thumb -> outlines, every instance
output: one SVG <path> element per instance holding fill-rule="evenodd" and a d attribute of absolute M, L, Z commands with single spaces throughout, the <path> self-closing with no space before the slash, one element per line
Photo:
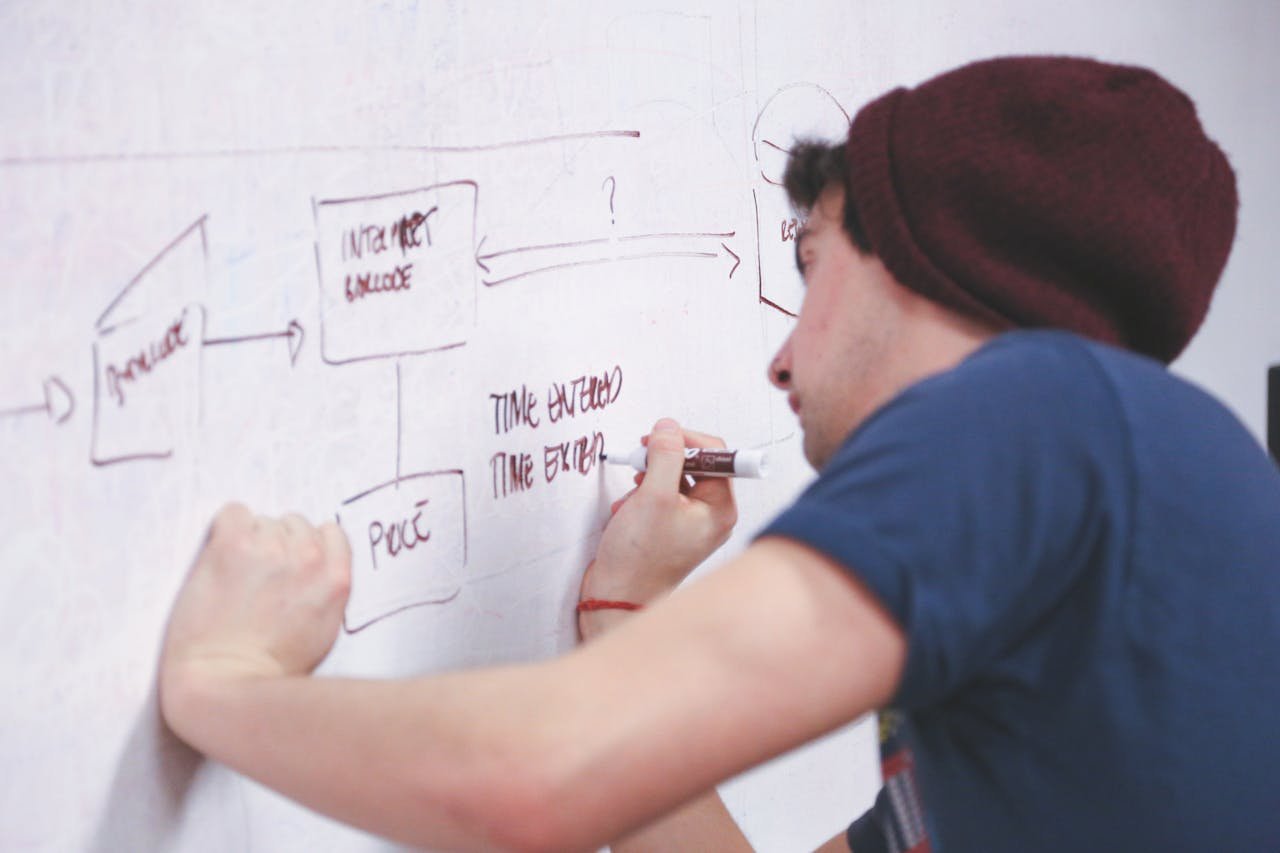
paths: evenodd
<path fill-rule="evenodd" d="M 678 424 L 673 419 L 663 418 L 656 423 L 647 443 L 647 455 L 645 476 L 637 491 L 647 493 L 673 492 L 678 490 L 683 478 L 684 460 L 684 443 L 683 434 Z"/>

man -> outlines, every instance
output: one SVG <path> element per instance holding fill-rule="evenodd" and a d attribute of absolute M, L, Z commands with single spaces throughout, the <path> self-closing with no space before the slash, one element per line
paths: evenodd
<path fill-rule="evenodd" d="M 337 633 L 349 575 L 347 543 L 336 526 L 256 518 L 235 504 L 220 513 L 173 612 L 160 675 L 165 719 L 191 745 L 321 811 L 406 842 L 445 849 L 586 850 L 621 838 L 614 849 L 728 849 L 745 843 L 710 790 L 720 780 L 875 709 L 893 707 L 905 720 L 936 850 L 1273 850 L 1279 840 L 1280 720 L 1280 477 L 1256 442 L 1220 405 L 1164 370 L 1199 326 L 1235 233 L 1235 177 L 1184 95 L 1148 71 L 1067 58 L 1014 58 L 978 63 L 878 99 L 857 114 L 843 150 L 803 145 L 795 154 L 787 188 L 810 215 L 796 255 L 808 289 L 795 329 L 769 371 L 798 414 L 818 480 L 743 553 L 709 576 L 671 592 L 727 535 L 735 516 L 727 482 L 682 483 L 682 448 L 716 442 L 663 419 L 649 436 L 648 474 L 618 506 L 583 581 L 582 647 L 561 658 L 531 665 L 383 682 L 309 678 Z M 849 835 L 857 844 L 876 835 L 865 819 Z"/>

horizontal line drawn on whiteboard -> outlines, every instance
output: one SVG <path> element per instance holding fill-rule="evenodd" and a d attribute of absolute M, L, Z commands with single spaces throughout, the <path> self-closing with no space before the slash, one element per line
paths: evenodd
<path fill-rule="evenodd" d="M 340 359 L 335 359 L 331 357 L 322 357 L 324 363 L 333 366 L 351 364 L 359 362 L 392 359 L 429 354 L 457 349 L 467 345 L 467 341 L 459 341 L 432 348 L 399 352 L 392 352 L 358 356 Z"/>
<path fill-rule="evenodd" d="M 464 145 L 310 145 L 261 148 L 235 148 L 200 151 L 91 153 L 87 154 L 10 156 L 0 157 L 0 168 L 60 165 L 75 165 L 119 162 L 156 161 L 283 156 L 365 153 L 418 153 L 435 154 L 483 152 L 569 141 L 618 138 L 632 139 L 641 137 L 639 130 L 600 130 Z"/>
<path fill-rule="evenodd" d="M 461 593 L 461 586 L 440 598 L 434 597 L 404 605 L 373 618 L 368 619 L 353 626 L 348 624 L 348 620 L 344 616 L 343 623 L 343 631 L 349 635 L 354 635 L 389 618 L 413 609 L 430 605 L 447 604 L 455 600 Z"/>
<path fill-rule="evenodd" d="M 32 414 L 44 413 L 56 424 L 65 423 L 71 416 L 75 409 L 75 398 L 70 388 L 56 375 L 51 375 L 42 383 L 44 402 L 8 407 L 0 410 L 0 418 L 13 417 L 21 417 Z"/>
<path fill-rule="evenodd" d="M 651 239 L 688 238 L 727 238 L 735 236 L 735 230 L 725 232 L 672 232 L 626 235 L 615 238 L 605 237 L 555 243 L 522 246 L 483 253 L 479 252 L 488 236 L 484 237 L 477 248 L 476 258 L 478 262 L 517 253 L 605 244 L 614 241 L 631 241 Z M 484 264 L 479 264 L 488 271 Z"/>
<path fill-rule="evenodd" d="M 464 475 L 463 469 L 443 469 L 431 471 L 414 473 L 396 477 L 392 479 L 369 488 L 343 501 L 341 505 L 346 506 L 385 488 L 397 486 L 401 483 L 421 478 L 438 476 L 453 475 Z"/>
<path fill-rule="evenodd" d="M 736 231 L 729 231 L 725 232 L 671 232 L 631 235 L 622 236 L 618 238 L 621 241 L 662 238 L 695 237 L 707 237 L 726 238 L 735 236 Z"/>
<path fill-rule="evenodd" d="M 482 283 L 490 287 L 503 284 L 520 279 L 543 273 L 570 268 L 665 257 L 680 258 L 717 258 L 720 254 L 713 252 L 654 252 L 639 254 L 584 260 L 546 266 L 530 270 L 500 279 L 491 281 L 486 280 Z"/>
<path fill-rule="evenodd" d="M 736 236 L 736 230 L 716 231 L 656 232 L 521 246 L 484 252 L 486 237 L 482 238 L 476 250 L 475 262 L 486 274 L 481 283 L 490 287 L 540 274 L 579 267 L 656 258 L 675 258 L 708 259 L 726 256 L 734 260 L 727 277 L 732 277 L 740 262 L 739 256 L 723 241 Z M 495 272 L 488 263 L 517 255 L 545 253 L 550 257 L 542 258 L 525 268 L 517 267 Z M 604 254 L 606 245 L 635 244 L 643 241 L 657 242 L 660 247 L 647 252 L 620 254 Z M 705 245 L 704 240 L 714 240 L 723 253 Z M 588 252 L 572 252 L 583 248 L 592 249 Z M 567 255 L 557 257 L 555 253 L 568 251 Z"/>
<path fill-rule="evenodd" d="M 468 179 L 460 179 L 451 181 L 415 187 L 408 189 L 358 196 L 324 199 L 316 199 L 314 203 L 316 207 L 349 204 L 355 202 L 361 202 L 376 201 L 412 195 L 444 188 L 465 186 L 471 188 L 478 197 L 478 182 Z"/>

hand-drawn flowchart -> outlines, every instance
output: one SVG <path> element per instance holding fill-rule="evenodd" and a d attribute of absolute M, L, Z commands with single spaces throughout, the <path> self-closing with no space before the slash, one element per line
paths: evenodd
<path fill-rule="evenodd" d="M 464 179 L 390 193 L 315 201 L 316 261 L 320 291 L 320 347 L 323 363 L 334 366 L 378 360 L 394 361 L 399 411 L 402 360 L 465 347 L 477 320 L 477 292 L 576 267 L 621 263 L 658 257 L 700 260 L 731 257 L 726 275 L 732 278 L 741 259 L 725 244 L 735 231 L 643 233 L 486 250 L 487 237 L 475 233 L 481 189 L 475 180 Z M 345 500 L 336 516 L 354 544 L 352 592 L 343 626 L 353 634 L 388 616 L 419 605 L 448 601 L 458 594 L 467 560 L 466 473 L 463 468 L 402 472 L 398 436 L 394 476 Z M 602 433 L 594 431 L 542 446 L 541 460 L 525 450 L 499 450 L 490 459 L 490 484 L 495 501 L 569 474 L 589 475 L 604 450 Z M 616 401 L 622 389 L 623 368 L 618 367 L 553 383 L 542 400 L 545 417 L 551 423 L 603 408 Z M 538 429 L 538 392 L 522 388 L 493 394 L 495 436 L 517 428 Z"/>
<path fill-rule="evenodd" d="M 332 367 L 383 361 L 395 372 L 397 443 L 385 477 L 352 493 L 333 513 L 353 545 L 353 582 L 343 628 L 353 634 L 405 609 L 452 600 L 461 590 L 468 558 L 467 473 L 463 465 L 436 470 L 402 471 L 400 441 L 403 361 L 465 347 L 478 322 L 480 288 L 496 291 L 570 269 L 664 258 L 709 263 L 708 273 L 734 279 L 743 261 L 738 228 L 711 227 L 704 230 L 619 232 L 614 207 L 617 178 L 607 174 L 599 187 L 608 192 L 610 220 L 607 233 L 554 242 L 504 246 L 477 232 L 482 195 L 479 181 L 467 177 L 363 196 L 313 199 L 315 269 L 319 292 L 317 331 L 320 362 Z M 296 365 L 308 334 L 297 317 L 282 328 L 214 334 L 208 304 L 209 217 L 206 213 L 175 236 L 116 293 L 94 323 L 92 409 L 89 461 L 95 468 L 170 459 L 193 434 L 201 416 L 202 370 L 209 349 L 247 345 L 279 348 L 279 367 Z M 752 138 L 761 186 L 753 187 L 758 301 L 763 308 L 794 318 L 799 300 L 780 282 L 794 279 L 788 256 L 799 223 L 778 187 L 777 154 L 786 155 L 765 115 L 777 99 L 798 88 L 810 101 L 815 93 L 848 120 L 828 92 L 807 84 L 795 84 L 770 97 L 755 124 Z M 505 441 L 551 424 L 567 424 L 616 403 L 623 390 L 624 367 L 616 363 L 532 389 L 526 385 L 491 392 L 494 436 Z M 533 448 L 511 445 L 490 456 L 483 491 L 496 501 L 595 471 L 604 448 L 603 434 L 588 423 L 577 434 L 552 436 Z M 0 419 L 45 414 L 55 425 L 68 421 L 76 410 L 76 396 L 62 379 L 50 375 L 42 384 L 42 401 L 22 400 L 0 407 Z M 572 139 L 640 139 L 639 130 L 571 134 Z M 513 144 L 548 144 L 563 141 L 550 136 Z"/>

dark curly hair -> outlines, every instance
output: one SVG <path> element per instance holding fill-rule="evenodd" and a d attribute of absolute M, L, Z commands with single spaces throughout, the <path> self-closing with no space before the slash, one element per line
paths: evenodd
<path fill-rule="evenodd" d="M 845 143 L 833 144 L 815 140 L 798 140 L 790 150 L 790 155 L 783 178 L 783 185 L 792 203 L 799 209 L 808 212 L 826 187 L 833 185 L 845 188 L 843 226 L 856 247 L 864 253 L 871 253 L 872 249 L 858 214 L 856 205 L 848 190 L 848 170 Z"/>

